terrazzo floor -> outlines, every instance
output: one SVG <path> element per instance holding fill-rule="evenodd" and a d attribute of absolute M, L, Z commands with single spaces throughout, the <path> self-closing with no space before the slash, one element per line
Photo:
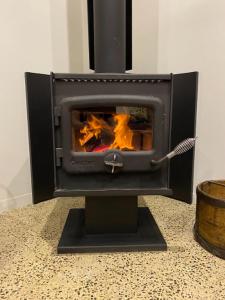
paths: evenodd
<path fill-rule="evenodd" d="M 149 206 L 168 244 L 168 252 L 160 252 L 118 253 L 60 255 L 56 255 L 56 248 L 69 208 L 83 207 L 84 203 L 82 198 L 59 198 L 36 205 L 14 210 L 0 215 L 0 299 L 26 300 L 51 299 L 111 299 L 208 299 L 225 300 L 225 260 L 213 256 L 200 247 L 194 240 L 192 232 L 195 216 L 195 207 L 167 198 L 159 196 L 144 197 L 140 204 Z"/>

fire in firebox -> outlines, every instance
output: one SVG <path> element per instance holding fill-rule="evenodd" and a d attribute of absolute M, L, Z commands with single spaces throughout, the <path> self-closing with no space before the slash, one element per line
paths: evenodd
<path fill-rule="evenodd" d="M 102 109 L 102 111 L 95 110 L 83 111 L 72 111 L 72 123 L 73 127 L 72 134 L 73 150 L 80 152 L 103 152 L 112 149 L 116 149 L 124 151 L 148 151 L 152 149 L 153 136 L 152 123 L 153 114 L 151 109 L 147 108 L 121 107 L 117 107 L 113 109 Z"/>

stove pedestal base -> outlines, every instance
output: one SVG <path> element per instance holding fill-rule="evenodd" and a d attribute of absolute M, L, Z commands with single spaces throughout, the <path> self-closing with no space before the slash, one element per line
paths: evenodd
<path fill-rule="evenodd" d="M 154 219 L 148 208 L 144 207 L 145 208 L 138 208 L 138 222 L 137 231 L 134 233 L 108 233 L 90 234 L 85 232 L 85 209 L 70 209 L 67 220 L 63 230 L 62 235 L 57 250 L 58 254 L 69 253 L 82 253 L 105 252 L 139 251 L 166 251 L 167 247 L 166 243 Z"/>

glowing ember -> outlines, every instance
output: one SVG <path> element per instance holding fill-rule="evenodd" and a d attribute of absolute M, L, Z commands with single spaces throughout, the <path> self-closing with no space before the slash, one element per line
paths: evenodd
<path fill-rule="evenodd" d="M 109 149 L 109 146 L 105 145 L 101 145 L 103 146 L 98 146 L 93 149 L 92 152 L 103 152 Z"/>

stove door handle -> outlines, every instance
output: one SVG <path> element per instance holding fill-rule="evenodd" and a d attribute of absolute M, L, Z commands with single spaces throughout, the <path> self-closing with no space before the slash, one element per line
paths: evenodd
<path fill-rule="evenodd" d="M 105 161 L 105 164 L 112 167 L 111 173 L 113 174 L 115 171 L 115 167 L 123 168 L 121 167 L 123 167 L 123 163 L 118 162 L 114 161 Z"/>
<path fill-rule="evenodd" d="M 123 163 L 112 161 L 105 161 L 105 164 L 110 166 L 119 167 L 123 167 Z"/>
<path fill-rule="evenodd" d="M 160 165 L 167 160 L 169 160 L 174 157 L 178 155 L 180 155 L 188 151 L 194 147 L 196 142 L 197 137 L 193 138 L 189 138 L 184 140 L 175 147 L 173 151 L 172 151 L 165 156 L 158 160 L 152 160 L 151 163 L 154 166 Z"/>
<path fill-rule="evenodd" d="M 110 153 L 109 156 L 108 154 L 104 160 L 105 165 L 112 167 L 111 171 L 112 175 L 115 171 L 115 168 L 122 168 L 123 166 L 123 164 L 121 156 L 116 153 Z"/>

